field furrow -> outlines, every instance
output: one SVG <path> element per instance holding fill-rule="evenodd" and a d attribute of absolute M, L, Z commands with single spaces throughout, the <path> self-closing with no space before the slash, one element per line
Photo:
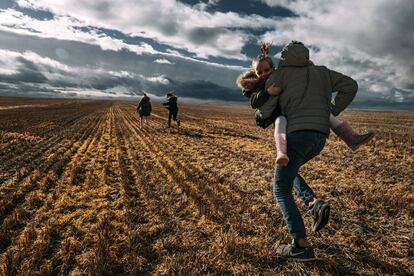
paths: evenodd
<path fill-rule="evenodd" d="M 50 164 L 46 165 L 44 172 L 38 171 L 32 180 L 27 183 L 34 183 L 28 187 L 21 185 L 18 191 L 18 199 L 24 203 L 19 208 L 12 212 L 8 217 L 4 219 L 2 226 L 2 232 L 9 234 L 7 238 L 11 243 L 11 247 L 4 252 L 6 256 L 12 254 L 16 263 L 20 263 L 24 258 L 26 262 L 25 251 L 29 252 L 33 241 L 28 240 L 23 253 L 19 255 L 22 240 L 25 240 L 26 234 L 24 230 L 19 237 L 20 230 L 26 226 L 32 232 L 42 233 L 41 237 L 47 240 L 49 238 L 56 243 L 58 239 L 57 237 L 50 237 L 50 235 L 56 235 L 57 227 L 62 227 L 56 223 L 53 215 L 50 214 L 50 210 L 54 210 L 53 205 L 63 196 L 62 189 L 64 189 L 73 174 L 73 165 L 76 161 L 79 155 L 83 155 L 86 150 L 91 144 L 94 135 L 98 128 L 99 123 L 103 118 L 99 113 L 86 126 L 85 130 L 77 136 L 78 140 L 72 140 L 72 144 L 67 146 L 66 150 L 60 151 L 61 154 L 58 159 L 52 159 Z M 45 254 L 49 251 L 49 247 L 43 244 L 39 250 Z M 39 190 L 34 190 L 38 185 L 41 186 Z M 39 245 L 34 241 L 34 246 Z M 11 200 L 16 201 L 16 197 Z M 51 173 L 47 173 L 50 169 Z M 46 222 L 46 227 L 43 226 Z"/>

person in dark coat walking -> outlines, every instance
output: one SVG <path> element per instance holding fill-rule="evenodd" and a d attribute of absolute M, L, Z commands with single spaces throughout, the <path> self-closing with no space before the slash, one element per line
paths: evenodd
<path fill-rule="evenodd" d="M 171 125 L 171 118 L 175 121 L 176 121 L 178 128 L 180 125 L 180 121 L 177 117 L 178 112 L 177 97 L 171 92 L 166 93 L 167 101 L 162 104 L 169 110 L 168 121 L 168 126 L 170 129 Z"/>
<path fill-rule="evenodd" d="M 152 110 L 151 101 L 149 97 L 144 92 L 144 95 L 142 99 L 140 101 L 137 107 L 137 111 L 140 117 L 140 127 L 141 129 L 144 125 L 144 123 L 150 115 Z"/>

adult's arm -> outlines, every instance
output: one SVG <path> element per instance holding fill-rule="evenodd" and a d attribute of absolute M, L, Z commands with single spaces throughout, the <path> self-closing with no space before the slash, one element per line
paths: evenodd
<path fill-rule="evenodd" d="M 356 81 L 350 77 L 342 74 L 333 70 L 329 70 L 330 77 L 332 86 L 332 92 L 337 92 L 337 94 L 333 100 L 332 100 L 330 108 L 333 115 L 336 116 L 342 112 L 353 100 L 356 94 L 358 89 L 358 85 Z"/>

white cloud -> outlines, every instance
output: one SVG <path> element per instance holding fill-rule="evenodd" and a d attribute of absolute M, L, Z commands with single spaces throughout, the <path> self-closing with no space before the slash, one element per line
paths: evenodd
<path fill-rule="evenodd" d="M 166 59 L 157 59 L 153 62 L 163 64 L 175 64 Z"/>
<path fill-rule="evenodd" d="M 43 57 L 33 52 L 28 51 L 21 53 L 0 49 L 0 64 L 15 64 L 13 71 L 7 72 L 0 72 L 0 94 L 3 95 L 43 96 L 48 97 L 105 97 L 128 98 L 135 97 L 145 91 L 160 95 L 166 91 L 172 90 L 178 91 L 181 99 L 191 98 L 195 101 L 200 101 L 200 98 L 205 99 L 226 100 L 230 99 L 241 98 L 240 93 L 235 92 L 234 89 L 229 89 L 207 81 L 195 81 L 191 80 L 183 81 L 171 80 L 164 75 L 155 75 L 147 77 L 141 74 L 122 70 L 117 71 L 100 68 L 90 68 L 69 66 L 47 57 Z M 195 87 L 199 87 L 200 93 L 194 93 Z"/>
<path fill-rule="evenodd" d="M 165 84 L 163 85 L 168 85 L 170 83 L 168 79 L 165 76 L 161 75 L 162 76 L 158 76 L 150 77 L 146 78 L 149 81 L 156 83 Z M 146 77 L 142 76 L 144 78 Z"/>
<path fill-rule="evenodd" d="M 59 89 L 56 91 L 60 93 L 63 95 L 68 95 L 69 97 L 73 97 L 75 96 L 79 98 L 121 98 L 119 97 L 127 98 L 131 98 L 136 97 L 135 95 L 131 95 L 128 91 L 126 91 L 124 87 L 116 87 L 107 91 L 103 91 L 95 89 L 75 88 L 64 89 L 64 90 Z"/>
<path fill-rule="evenodd" d="M 362 88 L 371 93 L 383 95 L 392 94 L 394 90 L 403 88 L 407 91 L 414 92 L 414 82 L 412 78 L 414 71 L 414 28 L 414 19 L 412 15 L 414 11 L 414 2 L 410 0 L 391 1 L 383 0 L 349 1 L 342 0 L 326 1 L 322 0 L 310 1 L 300 0 L 292 1 L 262 0 L 270 6 L 284 6 L 300 16 L 281 19 L 276 29 L 265 34 L 262 39 L 271 40 L 280 45 L 284 45 L 293 40 L 299 40 L 310 46 L 317 47 L 317 51 L 311 51 L 311 58 L 317 64 L 323 64 L 353 76 L 362 84 Z M 377 85 L 370 85 L 373 81 Z M 372 80 L 367 83 L 366 79 Z"/>
<path fill-rule="evenodd" d="M 47 10 L 61 17 L 70 17 L 93 26 L 119 30 L 127 34 L 148 37 L 156 40 L 194 53 L 199 57 L 219 56 L 245 60 L 246 56 L 240 51 L 251 35 L 246 32 L 227 28 L 258 28 L 275 26 L 274 20 L 261 17 L 256 15 L 248 16 L 242 16 L 233 12 L 222 13 L 218 12 L 211 14 L 201 9 L 191 7 L 175 0 L 135 1 L 130 0 L 114 2 L 106 1 L 77 1 L 76 5 L 73 0 L 54 1 L 50 0 L 19 0 L 18 5 L 29 8 Z M 216 2 L 211 1 L 210 5 Z"/>
<path fill-rule="evenodd" d="M 33 35 L 46 38 L 56 38 L 64 40 L 70 40 L 82 42 L 90 44 L 99 45 L 104 50 L 109 50 L 118 51 L 124 49 L 126 49 L 139 55 L 146 53 L 153 54 L 158 53 L 149 44 L 143 43 L 139 45 L 133 45 L 125 43 L 121 40 L 110 37 L 104 34 L 99 34 L 92 30 L 88 32 L 82 31 L 78 28 L 85 26 L 85 23 L 79 21 L 72 17 L 64 16 L 56 16 L 50 20 L 40 20 L 27 16 L 20 12 L 12 9 L 5 10 L 0 10 L 0 30 L 9 31 L 26 35 Z"/>

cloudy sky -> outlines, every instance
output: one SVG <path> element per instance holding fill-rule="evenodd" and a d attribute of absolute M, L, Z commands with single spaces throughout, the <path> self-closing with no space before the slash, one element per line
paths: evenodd
<path fill-rule="evenodd" d="M 253 0 L 249 1 L 221 0 L 202 1 L 198 0 L 125 0 L 121 1 L 97 0 L 0 0 L 0 95 L 17 95 L 51 97 L 136 97 L 146 92 L 156 98 L 164 96 L 166 91 L 172 90 L 183 99 L 208 101 L 212 100 L 235 101 L 245 101 L 235 85 L 235 78 L 250 66 L 252 58 L 259 54 L 259 43 L 263 40 L 273 41 L 274 46 L 271 53 L 277 64 L 281 48 L 292 40 L 300 40 L 311 49 L 311 58 L 315 64 L 320 64 L 352 76 L 358 81 L 360 89 L 354 103 L 363 106 L 414 106 L 414 0 L 312 0 Z"/>

